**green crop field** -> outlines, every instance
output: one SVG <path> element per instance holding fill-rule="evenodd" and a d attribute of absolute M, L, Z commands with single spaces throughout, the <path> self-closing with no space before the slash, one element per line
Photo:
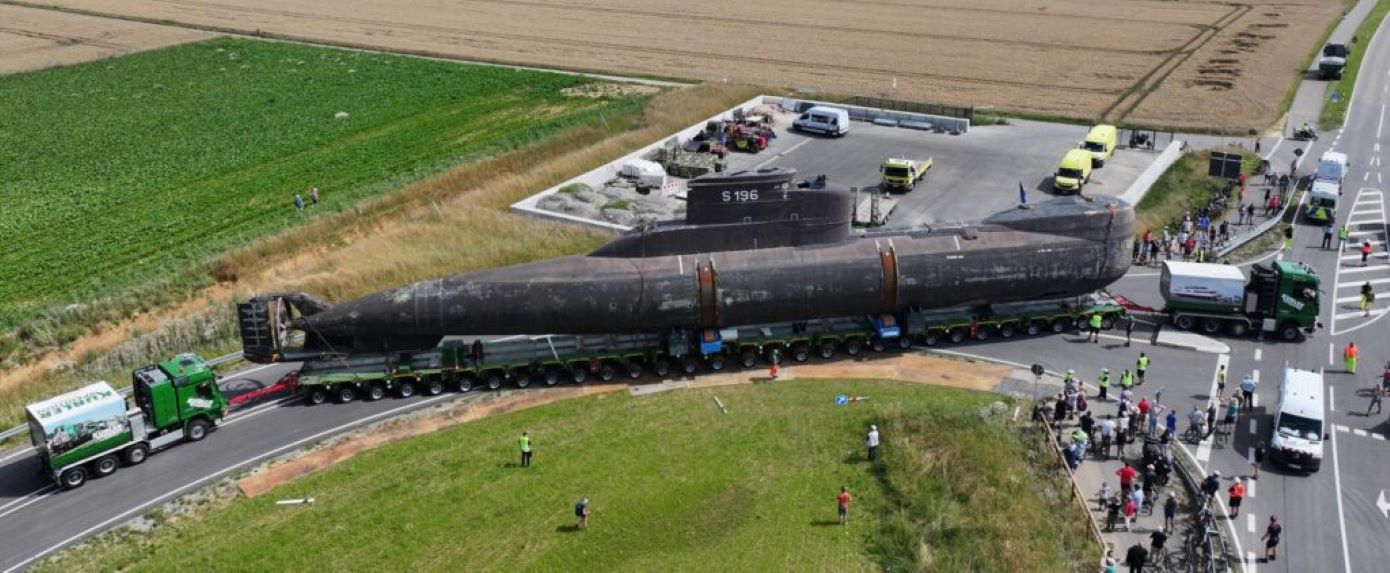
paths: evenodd
<path fill-rule="evenodd" d="M 325 211 L 348 209 L 356 201 L 450 167 L 530 143 L 577 124 L 600 121 L 599 113 L 641 104 L 639 98 L 595 99 L 562 96 L 560 89 L 593 81 L 571 76 L 240 39 L 221 39 L 120 58 L 0 78 L 0 329 L 10 328 L 37 313 L 154 284 L 186 288 L 206 283 L 207 258 Z M 307 195 L 311 185 L 321 189 L 322 204 L 299 213 L 291 206 L 294 193 Z"/>
<path fill-rule="evenodd" d="M 623 392 L 571 400 L 485 419 L 377 449 L 253 499 L 238 498 L 143 534 L 104 536 L 40 564 L 39 571 L 380 571 L 851 571 L 876 569 L 993 572 L 1080 570 L 1094 558 L 1082 520 L 1073 519 L 1067 495 L 1049 471 L 1030 465 L 1049 458 L 1006 421 L 1009 411 L 985 415 L 997 395 L 893 382 L 805 380 L 780 383 L 677 391 L 635 398 Z M 869 423 L 880 425 L 884 443 L 879 463 L 864 462 L 862 440 Z M 848 527 L 837 524 L 834 496 L 846 484 L 855 496 Z M 531 468 L 518 468 L 517 439 L 522 430 L 534 436 L 535 458 Z M 591 500 L 590 527 L 578 531 L 572 507 L 581 496 Z M 276 506 L 275 500 L 308 496 L 318 500 L 312 505 Z M 836 406 L 836 394 L 867 396 L 866 401 Z M 729 408 L 726 415 L 713 403 L 714 394 Z"/>

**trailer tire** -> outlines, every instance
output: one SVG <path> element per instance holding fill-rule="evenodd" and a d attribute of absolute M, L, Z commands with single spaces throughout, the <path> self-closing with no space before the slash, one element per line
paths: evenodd
<path fill-rule="evenodd" d="M 955 328 L 950 330 L 949 334 L 949 338 L 952 343 L 958 343 L 963 342 L 966 338 L 966 330 L 959 328 Z"/>
<path fill-rule="evenodd" d="M 886 350 L 887 346 L 885 341 L 880 337 L 875 337 L 871 340 L 870 345 L 871 349 L 875 352 L 882 352 Z"/>
<path fill-rule="evenodd" d="M 425 382 L 425 396 L 436 396 L 440 394 L 444 391 L 444 384 L 438 377 L 432 377 Z"/>
<path fill-rule="evenodd" d="M 979 341 L 983 341 L 987 340 L 990 336 L 990 328 L 982 326 L 977 329 L 975 339 Z"/>
<path fill-rule="evenodd" d="M 485 382 L 486 385 L 489 390 L 499 390 L 502 385 L 502 378 L 500 374 L 494 371 L 486 375 Z"/>
<path fill-rule="evenodd" d="M 808 361 L 810 357 L 810 353 L 809 349 L 805 343 L 797 343 L 793 345 L 791 352 L 791 356 L 794 362 L 801 363 Z"/>
<path fill-rule="evenodd" d="M 148 458 L 149 446 L 142 442 L 133 445 L 125 450 L 122 455 L 122 459 L 125 465 L 132 466 L 138 465 L 144 462 Z"/>
<path fill-rule="evenodd" d="M 1279 327 L 1279 335 L 1280 339 L 1286 342 L 1297 342 L 1301 337 L 1301 331 L 1298 325 L 1292 322 L 1287 322 Z"/>
<path fill-rule="evenodd" d="M 1109 330 L 1115 327 L 1115 317 L 1108 315 L 1102 317 L 1102 329 Z"/>
<path fill-rule="evenodd" d="M 1203 320 L 1201 327 L 1203 332 L 1207 334 L 1217 334 L 1221 329 L 1221 321 L 1213 318 L 1208 318 Z"/>
<path fill-rule="evenodd" d="M 335 390 L 335 396 L 339 403 L 348 403 L 353 401 L 356 397 L 356 389 L 352 386 L 348 384 L 340 384 Z"/>
<path fill-rule="evenodd" d="M 75 467 L 64 471 L 60 475 L 59 479 L 64 490 L 70 490 L 78 488 L 85 484 L 87 480 L 88 474 L 87 469 L 80 467 Z"/>
<path fill-rule="evenodd" d="M 631 360 L 626 367 L 626 372 L 629 379 L 637 380 L 643 375 L 643 366 L 636 360 Z"/>
<path fill-rule="evenodd" d="M 459 377 L 458 382 L 458 388 L 460 393 L 471 391 L 476 381 L 473 375 L 469 374 L 466 374 Z"/>
<path fill-rule="evenodd" d="M 559 371 L 553 367 L 549 367 L 544 370 L 543 377 L 544 384 L 547 386 L 556 386 L 560 381 L 561 376 Z"/>
<path fill-rule="evenodd" d="M 401 398 L 410 398 L 415 394 L 416 388 L 413 382 L 407 381 L 402 381 L 397 388 L 397 395 Z"/>
<path fill-rule="evenodd" d="M 325 403 L 328 399 L 328 393 L 323 387 L 316 386 L 308 390 L 307 395 L 307 400 L 310 405 L 319 405 Z"/>
<path fill-rule="evenodd" d="M 721 355 L 713 355 L 706 358 L 706 366 L 712 371 L 721 371 L 724 369 L 725 365 L 724 357 Z"/>
<path fill-rule="evenodd" d="M 653 372 L 657 377 L 666 378 L 671 372 L 671 364 L 669 360 L 663 357 L 659 357 L 653 361 Z"/>
<path fill-rule="evenodd" d="M 386 389 L 381 383 L 373 383 L 368 388 L 365 398 L 369 401 L 375 401 L 384 398 L 386 394 Z"/>
<path fill-rule="evenodd" d="M 857 356 L 862 352 L 863 342 L 860 338 L 849 338 L 844 343 L 845 350 L 846 354 L 852 357 Z"/>
<path fill-rule="evenodd" d="M 1238 337 L 1242 337 L 1248 334 L 1248 324 L 1240 320 L 1234 320 L 1229 323 L 1229 331 L 1232 336 Z"/>
<path fill-rule="evenodd" d="M 185 437 L 188 442 L 195 442 L 200 441 L 206 437 L 209 430 L 210 423 L 205 419 L 201 418 L 197 418 L 189 422 L 185 430 Z"/>
<path fill-rule="evenodd" d="M 1039 323 L 1034 321 L 1029 323 L 1026 328 L 1025 332 L 1030 336 L 1035 336 L 1042 332 L 1042 327 Z"/>
<path fill-rule="evenodd" d="M 899 336 L 896 340 L 898 349 L 902 351 L 906 351 L 911 349 L 912 345 L 912 340 L 910 335 L 904 334 Z"/>
<path fill-rule="evenodd" d="M 1193 330 L 1196 325 L 1196 321 L 1193 317 L 1186 315 L 1178 315 L 1173 318 L 1174 325 L 1178 328 L 1184 330 Z"/>
<path fill-rule="evenodd" d="M 599 379 L 604 382 L 612 381 L 616 375 L 616 370 L 610 363 L 604 363 L 599 370 Z"/>
<path fill-rule="evenodd" d="M 934 347 L 938 345 L 940 341 L 940 334 L 933 332 L 929 332 L 923 335 L 923 345 L 930 347 Z"/>
<path fill-rule="evenodd" d="M 107 454 L 92 462 L 93 473 L 95 477 L 105 477 L 114 474 L 119 469 L 120 461 L 116 454 Z"/>
<path fill-rule="evenodd" d="M 824 359 L 830 359 L 834 357 L 836 350 L 835 342 L 828 340 L 820 342 L 819 356 Z"/>
<path fill-rule="evenodd" d="M 1052 332 L 1057 333 L 1061 333 L 1067 330 L 1068 326 L 1071 322 L 1066 319 L 1062 318 L 1057 318 L 1052 322 L 1051 327 Z"/>
<path fill-rule="evenodd" d="M 758 354 L 754 349 L 746 348 L 740 353 L 740 363 L 743 368 L 748 369 L 756 367 L 758 362 Z"/>
<path fill-rule="evenodd" d="M 1016 334 L 1016 330 L 1014 325 L 1010 324 L 1004 324 L 999 326 L 999 333 L 1001 337 L 1007 339 L 1012 338 Z"/>
<path fill-rule="evenodd" d="M 583 367 L 576 366 L 571 369 L 571 379 L 574 384 L 583 384 L 587 381 L 588 371 Z"/>
<path fill-rule="evenodd" d="M 530 372 L 520 371 L 513 374 L 513 384 L 518 388 L 523 389 L 529 387 L 531 380 Z"/>
<path fill-rule="evenodd" d="M 681 360 L 681 369 L 684 374 L 689 375 L 696 373 L 698 366 L 694 359 L 687 357 Z"/>

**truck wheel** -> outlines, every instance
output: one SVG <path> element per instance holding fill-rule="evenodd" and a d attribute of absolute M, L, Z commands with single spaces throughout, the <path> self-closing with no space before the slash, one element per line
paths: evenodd
<path fill-rule="evenodd" d="M 616 375 L 616 370 L 610 363 L 605 363 L 600 367 L 599 374 L 600 380 L 606 382 L 612 381 Z"/>
<path fill-rule="evenodd" d="M 1236 337 L 1244 337 L 1248 332 L 1248 324 L 1240 320 L 1234 320 L 1229 323 L 1229 330 L 1230 334 Z"/>
<path fill-rule="evenodd" d="M 518 388 L 526 388 L 530 385 L 531 377 L 528 372 L 516 372 L 513 376 L 513 384 Z"/>
<path fill-rule="evenodd" d="M 327 401 L 328 397 L 328 393 L 324 388 L 315 386 L 307 392 L 307 399 L 310 405 L 320 405 Z"/>
<path fill-rule="evenodd" d="M 1196 321 L 1193 317 L 1186 315 L 1179 315 L 1174 318 L 1174 323 L 1179 329 L 1186 330 L 1192 330 L 1196 325 Z"/>
<path fill-rule="evenodd" d="M 959 328 L 953 328 L 949 333 L 949 338 L 952 343 L 960 343 L 966 339 L 966 330 Z"/>
<path fill-rule="evenodd" d="M 582 384 L 586 382 L 588 375 L 587 369 L 580 367 L 575 367 L 571 369 L 571 379 L 574 384 Z"/>
<path fill-rule="evenodd" d="M 60 480 L 63 489 L 70 490 L 78 488 L 85 484 L 87 480 L 88 474 L 86 469 L 81 467 L 75 467 L 64 471 L 60 476 Z"/>
<path fill-rule="evenodd" d="M 345 403 L 352 402 L 356 397 L 356 390 L 353 386 L 346 384 L 342 384 L 337 387 L 336 392 L 336 397 L 339 403 Z"/>
<path fill-rule="evenodd" d="M 209 429 L 209 422 L 203 418 L 198 418 L 191 421 L 186 428 L 185 432 L 187 441 L 192 442 L 196 442 L 205 438 Z"/>
<path fill-rule="evenodd" d="M 750 369 L 757 366 L 758 358 L 757 352 L 752 349 L 744 349 L 741 353 L 740 362 L 743 368 Z"/>
<path fill-rule="evenodd" d="M 982 326 L 977 329 L 975 339 L 981 341 L 987 340 L 990 336 L 990 328 Z"/>
<path fill-rule="evenodd" d="M 468 373 L 459 377 L 458 384 L 458 388 L 460 392 L 468 392 L 472 390 L 476 381 L 474 377 Z"/>
<path fill-rule="evenodd" d="M 114 454 L 109 454 L 99 458 L 92 464 L 94 471 L 94 475 L 98 477 L 103 477 L 115 474 L 120 465 L 118 457 Z"/>
<path fill-rule="evenodd" d="M 502 379 L 500 374 L 496 372 L 492 372 L 486 375 L 485 381 L 486 385 L 489 390 L 499 390 L 502 385 Z"/>
<path fill-rule="evenodd" d="M 1115 324 L 1115 318 L 1112 316 L 1104 316 L 1102 319 L 1102 323 L 1101 325 L 1103 329 L 1108 330 L 1114 328 Z"/>
<path fill-rule="evenodd" d="M 1042 331 L 1042 327 L 1039 323 L 1035 322 L 1030 322 L 1026 328 L 1026 333 L 1030 336 L 1036 336 Z"/>
<path fill-rule="evenodd" d="M 397 388 L 397 395 L 401 398 L 407 398 L 411 397 L 415 394 L 416 390 L 414 383 L 407 381 L 402 381 Z"/>
<path fill-rule="evenodd" d="M 1007 339 L 1012 338 L 1016 334 L 1016 330 L 1014 325 L 1010 324 L 1004 324 L 999 327 L 999 333 L 1001 337 Z"/>
<path fill-rule="evenodd" d="M 1221 327 L 1221 321 L 1213 318 L 1208 318 L 1202 321 L 1202 329 L 1205 334 L 1214 334 L 1220 331 Z"/>
<path fill-rule="evenodd" d="M 696 362 L 691 358 L 687 357 L 681 360 L 681 369 L 684 374 L 691 375 L 697 371 L 698 367 Z"/>
<path fill-rule="evenodd" d="M 803 363 L 809 360 L 810 354 L 808 347 L 805 343 L 798 343 L 793 346 L 791 354 L 794 362 Z"/>
<path fill-rule="evenodd" d="M 637 379 L 641 377 L 643 373 L 643 367 L 638 361 L 634 360 L 627 363 L 626 372 L 629 379 Z"/>
<path fill-rule="evenodd" d="M 425 384 L 425 395 L 430 396 L 435 396 L 440 394 L 444 391 L 444 386 L 441 380 L 436 377 L 432 377 Z"/>
<path fill-rule="evenodd" d="M 896 340 L 898 349 L 903 351 L 910 350 L 912 345 L 912 340 L 910 335 L 904 334 L 899 336 Z"/>
<path fill-rule="evenodd" d="M 1293 342 L 1298 341 L 1301 337 L 1301 331 L 1297 324 L 1290 322 L 1280 326 L 1279 333 L 1281 340 L 1288 342 Z"/>
<path fill-rule="evenodd" d="M 1058 318 L 1052 322 L 1051 327 L 1052 332 L 1057 333 L 1061 333 L 1065 331 L 1068 327 L 1069 321 L 1063 318 Z"/>
<path fill-rule="evenodd" d="M 850 356 L 857 356 L 862 352 L 863 342 L 860 338 L 850 338 L 844 342 L 845 352 Z"/>
<path fill-rule="evenodd" d="M 126 464 L 132 466 L 141 464 L 148 458 L 149 446 L 143 443 L 138 443 L 127 449 L 124 453 L 124 460 Z"/>
<path fill-rule="evenodd" d="M 821 342 L 819 352 L 820 357 L 824 359 L 829 359 L 834 357 L 836 351 L 836 347 L 833 341 L 826 340 Z"/>
<path fill-rule="evenodd" d="M 723 370 L 725 366 L 724 357 L 721 355 L 713 355 L 706 358 L 706 366 L 712 371 L 719 371 Z"/>
<path fill-rule="evenodd" d="M 549 367 L 544 370 L 543 379 L 545 386 L 556 386 L 560 381 L 561 376 L 559 371 L 553 367 Z"/>
<path fill-rule="evenodd" d="M 669 360 L 663 357 L 655 360 L 653 364 L 653 373 L 658 377 L 665 378 L 671 373 L 671 365 Z"/>
<path fill-rule="evenodd" d="M 929 332 L 923 335 L 923 344 L 929 347 L 934 347 L 938 345 L 940 341 L 940 337 L 938 333 L 934 332 Z"/>
<path fill-rule="evenodd" d="M 386 394 L 386 388 L 381 383 L 374 383 L 369 386 L 365 397 L 369 401 L 375 401 L 384 398 Z"/>
<path fill-rule="evenodd" d="M 880 337 L 875 337 L 871 340 L 870 345 L 871 349 L 875 352 L 883 352 L 886 348 L 886 342 Z"/>

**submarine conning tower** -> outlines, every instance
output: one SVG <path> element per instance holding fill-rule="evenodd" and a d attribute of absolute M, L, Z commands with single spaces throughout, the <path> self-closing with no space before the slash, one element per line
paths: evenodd
<path fill-rule="evenodd" d="M 745 171 L 699 176 L 688 183 L 686 220 L 656 223 L 630 231 L 591 253 L 592 257 L 645 257 L 837 243 L 849 239 L 853 212 L 853 199 L 849 188 L 827 182 L 823 176 L 794 184 L 796 170 L 786 168 L 765 168 L 754 171 Z"/>

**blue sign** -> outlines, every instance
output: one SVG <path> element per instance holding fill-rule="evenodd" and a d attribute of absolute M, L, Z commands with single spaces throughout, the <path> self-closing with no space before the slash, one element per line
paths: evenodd
<path fill-rule="evenodd" d="M 849 401 L 849 397 L 846 395 L 836 395 L 835 401 L 837 405 L 846 405 Z"/>
<path fill-rule="evenodd" d="M 1331 95 L 1331 101 L 1335 103 L 1340 101 L 1341 97 L 1340 93 L 1334 91 Z"/>

